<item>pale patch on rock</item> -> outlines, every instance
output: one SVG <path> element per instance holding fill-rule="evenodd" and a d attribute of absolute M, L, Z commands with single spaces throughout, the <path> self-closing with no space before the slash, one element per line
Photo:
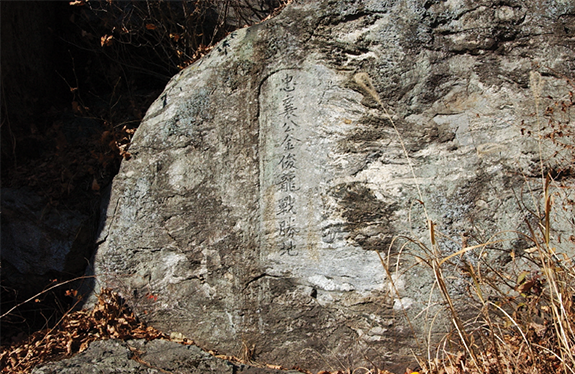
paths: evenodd
<path fill-rule="evenodd" d="M 476 7 L 473 2 L 372 1 L 358 2 L 336 1 L 293 2 L 276 18 L 231 34 L 210 53 L 174 77 L 148 112 L 129 149 L 133 159 L 124 162 L 115 182 L 94 265 L 99 284 L 119 287 L 130 304 L 149 312 L 144 318 L 158 328 L 182 332 L 204 346 L 234 356 L 247 344 L 257 344 L 260 360 L 315 371 L 324 370 L 317 357 L 337 356 L 358 366 L 371 364 L 402 372 L 414 346 L 413 333 L 427 335 L 425 316 L 434 315 L 432 341 L 450 330 L 450 316 L 444 313 L 430 264 L 429 220 L 442 236 L 440 257 L 459 251 L 462 232 L 473 231 L 472 237 L 487 238 L 500 231 L 507 234 L 497 251 L 467 252 L 464 260 L 503 263 L 502 252 L 525 249 L 517 233 L 525 228 L 525 211 L 517 201 L 517 191 L 527 191 L 540 182 L 538 160 L 552 157 L 554 147 L 538 148 L 538 123 L 533 113 L 535 92 L 541 110 L 547 96 L 562 97 L 572 89 L 545 66 L 566 75 L 575 63 L 559 14 L 573 14 L 575 10 L 564 2 L 549 10 L 529 0 L 514 8 L 489 0 Z M 464 283 L 456 265 L 446 277 L 453 280 L 454 299 L 465 302 Z M 558 235 L 570 236 L 569 223 L 553 220 Z M 398 290 L 392 289 L 378 252 L 392 273 Z M 147 292 L 171 296 L 152 304 L 145 296 Z M 420 318 L 412 330 L 405 318 Z M 529 74 L 536 65 L 546 74 L 535 73 Z"/>
<path fill-rule="evenodd" d="M 324 290 L 329 291 L 353 291 L 355 288 L 348 283 L 343 283 L 337 282 L 333 279 L 330 279 L 322 275 L 315 275 L 308 278 L 308 281 L 314 285 Z"/>
<path fill-rule="evenodd" d="M 415 302 L 416 301 L 411 298 L 407 297 L 406 297 L 399 299 L 395 299 L 394 302 L 393 309 L 396 310 L 405 310 L 410 308 Z"/>

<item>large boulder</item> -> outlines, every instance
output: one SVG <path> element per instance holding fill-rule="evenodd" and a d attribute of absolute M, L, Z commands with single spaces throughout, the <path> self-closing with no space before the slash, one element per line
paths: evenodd
<path fill-rule="evenodd" d="M 294 1 L 276 18 L 232 33 L 207 55 L 174 77 L 150 109 L 132 141 L 130 161 L 124 161 L 114 183 L 94 263 L 95 285 L 116 288 L 147 322 L 164 331 L 183 333 L 205 348 L 236 355 L 246 347 L 255 347 L 257 361 L 309 369 L 373 364 L 398 371 L 452 327 L 435 284 L 434 272 L 426 263 L 483 242 L 500 233 L 488 250 L 466 252 L 453 258 L 455 266 L 444 275 L 454 299 L 465 298 L 466 283 L 456 265 L 487 263 L 504 267 L 511 257 L 534 245 L 525 238 L 531 211 L 536 213 L 542 191 L 541 172 L 559 173 L 550 157 L 560 149 L 552 140 L 540 138 L 545 107 L 568 97 L 570 68 L 575 65 L 575 6 L 572 1 L 379 1 L 317 1 Z M 557 217 L 552 237 L 567 238 L 572 227 Z M 430 244 L 430 226 L 444 238 L 439 249 Z M 465 316 L 466 303 L 455 303 Z M 566 106 L 565 119 L 573 110 Z"/>

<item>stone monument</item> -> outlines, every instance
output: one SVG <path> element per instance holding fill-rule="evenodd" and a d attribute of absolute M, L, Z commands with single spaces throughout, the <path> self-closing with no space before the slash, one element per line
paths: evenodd
<path fill-rule="evenodd" d="M 376 365 L 383 369 L 402 371 L 415 354 L 424 354 L 453 327 L 437 288 L 434 271 L 425 262 L 458 253 L 462 248 L 488 242 L 494 234 L 500 242 L 477 251 L 465 251 L 446 264 L 445 280 L 463 316 L 470 314 L 466 279 L 458 264 L 484 262 L 504 268 L 511 252 L 518 253 L 531 246 L 520 233 L 526 231 L 527 205 L 539 203 L 527 196 L 541 196 L 541 162 L 558 150 L 551 144 L 541 148 L 538 134 L 545 106 L 569 93 L 575 57 L 575 6 L 572 1 L 426 1 L 422 0 L 324 1 L 293 1 L 279 16 L 255 26 L 234 31 L 204 57 L 174 77 L 150 109 L 134 137 L 130 153 L 114 182 L 94 261 L 95 289 L 110 287 L 118 291 L 144 320 L 165 332 L 184 334 L 204 348 L 236 356 L 248 349 L 259 362 L 316 370 Z M 573 228 L 560 219 L 552 223 L 557 236 Z M 442 244 L 434 250 L 429 231 L 437 232 Z"/>

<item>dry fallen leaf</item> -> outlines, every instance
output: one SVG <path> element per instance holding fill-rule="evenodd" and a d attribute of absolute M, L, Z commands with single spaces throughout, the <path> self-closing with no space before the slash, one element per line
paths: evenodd
<path fill-rule="evenodd" d="M 92 188 L 93 191 L 99 191 L 100 189 L 100 187 L 96 179 L 94 177 L 92 184 L 91 188 Z M 77 291 L 76 292 L 77 294 Z"/>
<path fill-rule="evenodd" d="M 101 47 L 108 46 L 112 45 L 113 37 L 113 35 L 105 35 L 101 37 Z"/>

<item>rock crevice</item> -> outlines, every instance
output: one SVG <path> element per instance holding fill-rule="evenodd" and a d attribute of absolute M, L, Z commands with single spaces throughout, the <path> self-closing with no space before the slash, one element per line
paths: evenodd
<path fill-rule="evenodd" d="M 546 95 L 559 98 L 570 90 L 561 78 L 575 62 L 573 32 L 564 20 L 574 16 L 575 8 L 564 1 L 553 7 L 541 7 L 534 1 L 503 5 L 491 0 L 435 2 L 413 0 L 381 2 L 316 1 L 291 3 L 279 16 L 250 28 L 237 30 L 203 58 L 175 76 L 149 110 L 131 145 L 132 159 L 124 162 L 112 189 L 109 208 L 94 262 L 98 285 L 116 288 L 145 320 L 165 331 L 182 333 L 206 348 L 237 355 L 246 341 L 258 347 L 258 359 L 287 366 L 323 370 L 322 360 L 336 359 L 357 367 L 371 363 L 400 372 L 417 348 L 413 336 L 431 336 L 434 341 L 451 328 L 433 289 L 433 273 L 415 260 L 424 255 L 422 247 L 399 244 L 399 236 L 423 243 L 428 239 L 428 218 L 452 241 L 444 247 L 447 255 L 456 251 L 462 234 L 476 230 L 473 239 L 521 229 L 525 218 L 514 194 L 539 178 L 529 171 L 540 152 L 536 139 L 521 134 L 537 130 L 529 74 L 539 74 Z M 429 313 L 438 315 L 429 334 L 430 321 L 422 320 L 427 299 L 432 301 Z M 520 250 L 512 237 L 498 251 Z M 389 274 L 404 280 L 391 293 Z M 568 224 L 557 221 L 557 230 L 568 232 Z M 390 274 L 384 269 L 377 252 L 388 262 Z M 541 157 L 546 158 L 556 150 L 550 145 Z M 358 73 L 374 83 L 357 82 Z M 462 286 L 454 280 L 454 287 L 464 298 Z M 157 300 L 146 299 L 147 292 L 158 296 Z"/>

